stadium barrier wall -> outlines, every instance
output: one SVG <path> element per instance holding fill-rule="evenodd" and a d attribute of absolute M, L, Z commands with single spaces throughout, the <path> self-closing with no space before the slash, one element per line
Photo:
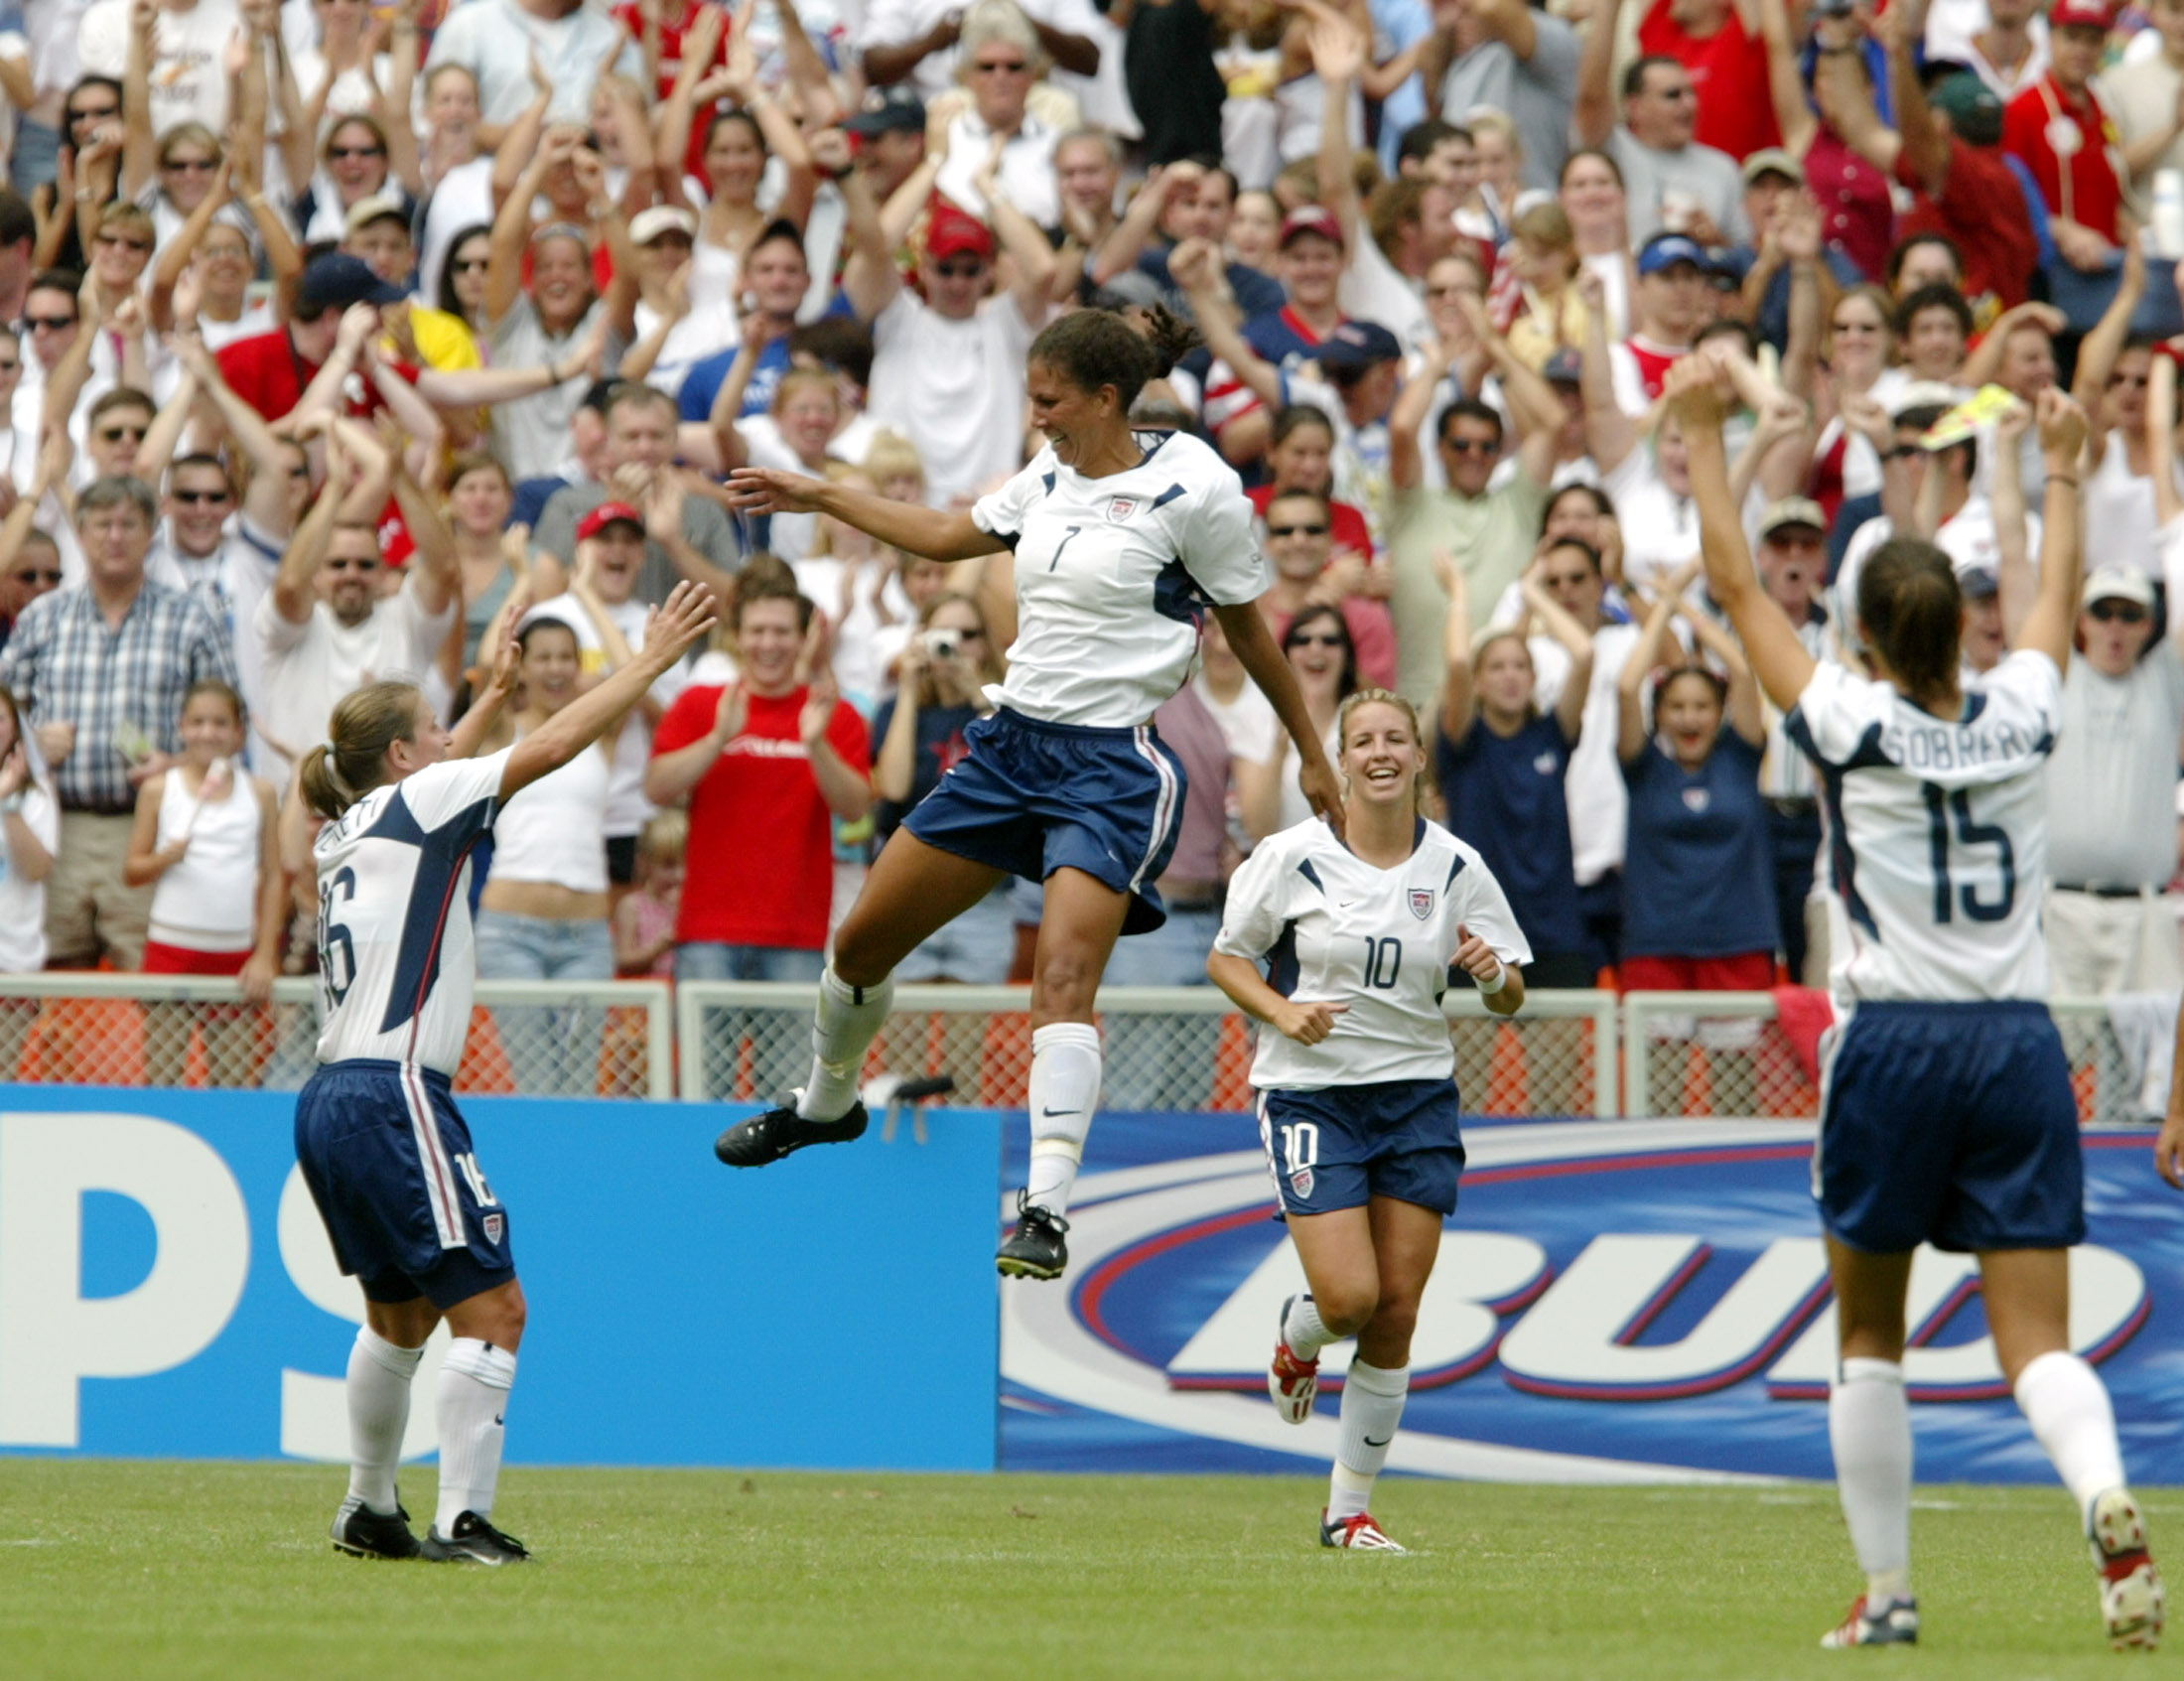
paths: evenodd
<path fill-rule="evenodd" d="M 1513 1021 L 1489 1017 L 1475 993 L 1452 990 L 1444 1002 L 1466 1110 L 1487 1116 L 1635 1115 L 1813 1117 L 1818 1113 L 1818 1041 L 1826 1007 L 1816 994 L 1539 992 Z M 799 984 L 481 982 L 457 1091 L 468 1094 L 753 1101 L 788 1088 L 807 1068 L 812 988 Z M 315 982 L 282 980 L 267 1007 L 241 1005 L 227 980 L 56 972 L 0 978 L 0 1077 L 36 1083 L 295 1089 L 311 1071 L 319 1002 Z M 1214 989 L 1106 988 L 1099 998 L 1106 1038 L 1104 1103 L 1110 1110 L 1242 1111 L 1249 1109 L 1250 1025 Z M 866 1075 L 949 1076 L 966 1106 L 1007 1108 L 1021 1101 L 1029 1062 L 1028 993 L 1021 987 L 902 986 Z M 2085 1122 L 2103 1126 L 2157 1119 L 2164 1108 L 2173 999 L 2052 1000 Z"/>
<path fill-rule="evenodd" d="M 711 1157 L 716 1130 L 745 1111 L 722 1105 L 480 1098 L 463 1103 L 491 1192 L 504 1203 L 531 1313 L 509 1419 L 512 1463 L 979 1471 L 997 1463 L 998 1309 L 992 1258 L 1003 1116 L 955 1114 L 926 1141 L 825 1152 L 825 1170 L 731 1174 Z M 294 1161 L 292 1094 L 0 1085 L 0 1452 L 225 1459 L 346 1460 L 342 1377 L 363 1300 L 338 1266 Z M 432 1391 L 445 1330 L 428 1346 L 404 1451 L 414 1457 L 434 1450 Z"/>

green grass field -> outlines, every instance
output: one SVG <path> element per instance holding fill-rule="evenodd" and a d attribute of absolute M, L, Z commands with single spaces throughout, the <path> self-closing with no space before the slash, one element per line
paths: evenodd
<path fill-rule="evenodd" d="M 1832 1488 L 1601 1490 L 1395 1481 L 1384 1485 L 1377 1514 L 1417 1556 L 1339 1555 L 1312 1544 L 1320 1480 L 510 1471 L 496 1515 L 537 1552 L 534 1566 L 497 1572 L 350 1561 L 332 1552 L 324 1530 L 344 1484 L 340 1471 L 316 1468 L 0 1460 L 0 1676 L 231 1681 L 437 1674 L 469 1681 L 765 1676 L 1267 1677 L 1789 1678 L 1870 1670 L 1984 1681 L 2107 1675 L 2146 1660 L 2110 1652 L 2100 1635 L 2092 1574 L 2060 1489 L 1924 1489 L 1914 1531 L 1926 1641 L 1917 1651 L 1822 1653 L 1813 1644 L 1857 1585 Z M 2184 1535 L 2184 1497 L 2149 1499 L 2156 1535 Z M 432 1471 L 412 1467 L 404 1492 L 413 1512 L 430 1512 Z"/>

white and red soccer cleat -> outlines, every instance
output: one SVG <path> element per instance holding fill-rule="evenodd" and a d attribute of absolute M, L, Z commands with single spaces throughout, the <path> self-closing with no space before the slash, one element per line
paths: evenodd
<path fill-rule="evenodd" d="M 1373 1550 L 1407 1554 L 1410 1550 L 1389 1538 L 1369 1513 L 1360 1513 L 1349 1518 L 1329 1521 L 1323 1508 L 1320 1529 L 1320 1540 L 1323 1547 L 1357 1550 Z"/>
<path fill-rule="evenodd" d="M 1318 1365 L 1316 1358 L 1308 1361 L 1298 1358 L 1286 1343 L 1286 1332 L 1290 1311 L 1298 1298 L 1293 1296 L 1284 1302 L 1278 1321 L 1277 1346 L 1269 1368 L 1268 1390 L 1278 1414 L 1289 1424 L 1301 1424 L 1311 1415 L 1316 1394 Z"/>
<path fill-rule="evenodd" d="M 2101 1601 L 2107 1634 L 2114 1648 L 2152 1650 L 2158 1643 L 2165 1616 L 2165 1591 L 2148 1551 L 2143 1515 L 2126 1489 L 2116 1488 L 2096 1497 L 2088 1526 L 2093 1555 L 2102 1576 Z"/>
<path fill-rule="evenodd" d="M 1881 1644 L 1915 1644 L 1918 1638 L 1919 1620 L 1915 1599 L 1890 1599 L 1875 1606 L 1862 1594 L 1853 1604 L 1843 1622 L 1822 1637 L 1821 1647 L 1833 1649 Z"/>

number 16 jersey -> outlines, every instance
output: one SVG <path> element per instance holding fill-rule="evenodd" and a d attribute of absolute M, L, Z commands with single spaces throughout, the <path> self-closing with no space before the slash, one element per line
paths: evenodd
<path fill-rule="evenodd" d="M 1982 689 L 1966 692 L 1962 717 L 1944 720 L 1922 710 L 1889 684 L 1860 678 L 1836 663 L 1820 664 L 1784 728 L 1818 770 L 1827 810 L 1833 945 L 1831 990 L 1841 1010 L 1860 1002 L 2045 999 L 2049 971 L 2039 915 L 2047 869 L 2045 762 L 2053 747 L 2061 703 L 2061 673 L 2045 652 L 2014 652 L 1986 675 Z"/>
<path fill-rule="evenodd" d="M 1462 926 L 1485 940 L 1505 964 L 1522 967 L 1533 957 L 1496 879 L 1475 850 L 1438 825 L 1420 818 L 1411 857 L 1386 871 L 1359 859 L 1316 817 L 1262 841 L 1231 881 L 1216 951 L 1267 964 L 1270 985 L 1295 1002 L 1346 1005 L 1325 1041 L 1301 1046 L 1270 1026 L 1261 1026 L 1250 1081 L 1256 1089 L 1305 1090 L 1447 1077 L 1453 1072 L 1452 1043 L 1439 1006 Z"/>

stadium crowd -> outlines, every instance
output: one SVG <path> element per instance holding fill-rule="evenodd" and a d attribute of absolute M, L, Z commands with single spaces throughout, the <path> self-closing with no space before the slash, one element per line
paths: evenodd
<path fill-rule="evenodd" d="M 1702 354 L 1738 401 L 1732 473 L 1764 583 L 1820 656 L 1855 661 L 1858 568 L 1893 533 L 1933 537 L 1959 569 L 1975 687 L 2032 602 L 2042 465 L 2029 404 L 2062 383 L 2096 418 L 2085 483 L 2091 564 L 2054 769 L 2046 925 L 2059 993 L 2175 991 L 2184 486 L 2175 444 L 2184 237 L 2184 0 L 750 0 L 734 12 L 694 1 L 29 0 L 0 6 L 0 971 L 92 967 L 237 976 L 246 994 L 317 965 L 309 818 L 291 770 L 360 683 L 414 673 L 451 724 L 489 683 L 514 685 L 488 747 L 537 728 L 642 644 L 648 608 L 687 578 L 729 603 L 709 651 L 661 679 L 619 735 L 512 800 L 480 880 L 478 971 L 487 978 L 811 979 L 870 855 L 959 757 L 1015 630 L 1011 554 L 943 567 L 821 515 L 738 516 L 722 485 L 742 465 L 791 470 L 941 507 L 966 505 L 1028 460 L 1024 352 L 1060 311 L 1168 309 L 1193 321 L 1205 347 L 1139 400 L 1141 425 L 1203 433 L 1249 487 L 1276 583 L 1260 605 L 1322 728 L 1359 684 L 1390 685 L 1438 720 L 1438 799 L 1508 891 L 1546 985 L 1744 990 L 1821 974 L 1829 940 L 1813 890 L 1829 799 L 1706 594 L 1681 436 L 1656 403 L 1672 362 Z M 1118 950 L 1115 982 L 1201 985 L 1227 879 L 1257 840 L 1306 816 L 1293 748 L 1210 621 L 1199 672 L 1156 718 L 1190 776 L 1161 931 Z M 1037 900 L 1006 889 L 917 953 L 904 979 L 1010 979 Z M 598 1042 L 580 1021 L 524 1079 L 553 1090 Z"/>

